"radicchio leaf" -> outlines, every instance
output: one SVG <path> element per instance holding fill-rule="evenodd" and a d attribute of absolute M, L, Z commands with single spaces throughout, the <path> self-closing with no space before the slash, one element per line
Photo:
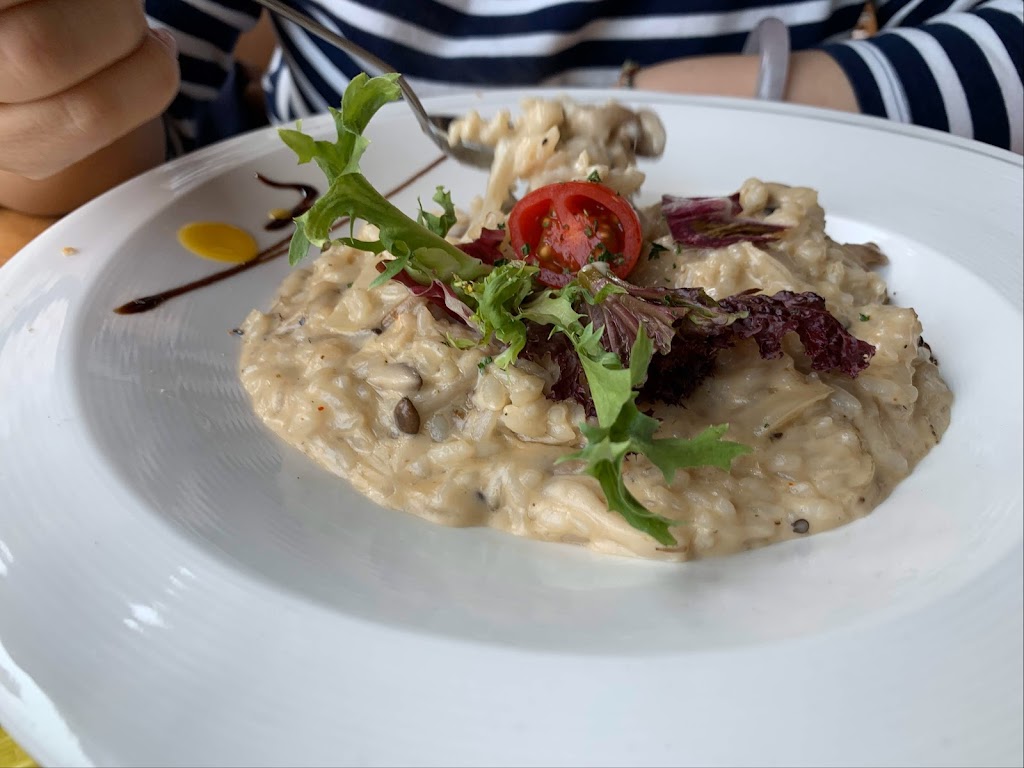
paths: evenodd
<path fill-rule="evenodd" d="M 600 302 L 582 304 L 581 311 L 588 315 L 596 326 L 604 328 L 602 342 L 606 349 L 619 355 L 624 364 L 628 364 L 629 352 L 641 324 L 658 354 L 669 355 L 674 345 L 681 320 L 688 319 L 697 327 L 706 329 L 701 335 L 713 336 L 712 330 L 725 327 L 744 315 L 715 302 L 702 288 L 669 288 L 637 286 L 617 277 L 608 270 L 596 265 L 586 267 L 578 273 L 577 280 L 590 296 L 606 295 Z"/>
<path fill-rule="evenodd" d="M 492 265 L 503 256 L 500 247 L 506 236 L 505 230 L 483 228 L 479 237 L 475 240 L 469 242 L 457 244 L 457 247 L 467 254 L 476 258 L 488 265 Z"/>
<path fill-rule="evenodd" d="M 552 386 L 549 396 L 554 400 L 575 400 L 586 408 L 588 415 L 597 415 L 579 358 L 567 336 L 562 333 L 551 333 L 551 327 L 527 321 L 527 342 L 520 355 L 524 358 L 536 363 L 541 363 L 548 357 L 559 371 L 559 377 Z"/>
<path fill-rule="evenodd" d="M 781 291 L 771 296 L 749 293 L 728 297 L 718 303 L 723 309 L 746 313 L 746 317 L 736 321 L 732 329 L 738 338 L 752 338 L 757 342 L 761 356 L 766 359 L 776 358 L 782 355 L 781 343 L 783 336 L 791 330 L 798 335 L 815 371 L 841 372 L 853 378 L 866 368 L 875 352 L 874 346 L 851 335 L 827 309 L 823 298 L 811 292 L 798 293 Z"/>
<path fill-rule="evenodd" d="M 764 359 L 778 358 L 782 353 L 781 340 L 790 330 L 798 335 L 814 369 L 855 377 L 866 368 L 876 348 L 848 333 L 826 307 L 824 299 L 813 293 L 779 292 L 772 296 L 747 292 L 716 301 L 700 288 L 667 288 L 635 286 L 595 266 L 582 269 L 576 278 L 591 297 L 603 292 L 603 300 L 593 303 L 581 302 L 578 311 L 588 317 L 595 327 L 602 328 L 601 344 L 628 365 L 630 349 L 641 324 L 656 348 L 641 390 L 643 398 L 677 404 L 690 395 L 701 382 L 712 373 L 718 352 L 743 339 L 754 339 Z M 593 410 L 582 372 L 569 344 L 563 350 L 556 347 L 561 336 L 545 341 L 541 333 L 532 334 L 524 354 L 536 360 L 548 353 L 562 372 L 550 395 L 557 399 L 571 398 Z"/>
<path fill-rule="evenodd" d="M 421 297 L 445 309 L 449 315 L 467 325 L 471 325 L 471 319 L 474 313 L 472 309 L 460 299 L 450 286 L 437 280 L 425 285 L 416 281 L 405 272 L 401 271 L 394 275 L 392 279 L 406 286 L 414 296 Z M 382 270 L 384 264 L 377 264 L 378 271 Z"/>
<path fill-rule="evenodd" d="M 706 197 L 688 198 L 666 195 L 662 196 L 662 211 L 674 240 L 681 245 L 696 248 L 718 248 L 745 241 L 759 243 L 779 238 L 785 232 L 786 227 L 766 223 L 757 219 L 741 218 L 742 207 L 739 202 L 739 192 L 727 197 Z"/>
<path fill-rule="evenodd" d="M 426 286 L 413 279 L 404 271 L 400 271 L 392 277 L 410 289 L 414 296 L 422 297 L 447 310 L 452 317 L 472 326 L 470 319 L 474 311 L 460 299 L 448 285 L 436 280 Z M 505 231 L 498 229 L 483 228 L 478 238 L 470 242 L 457 244 L 458 248 L 468 255 L 478 259 L 485 264 L 493 266 L 502 256 L 500 246 L 505 238 Z M 383 265 L 378 264 L 378 271 L 383 271 Z"/>

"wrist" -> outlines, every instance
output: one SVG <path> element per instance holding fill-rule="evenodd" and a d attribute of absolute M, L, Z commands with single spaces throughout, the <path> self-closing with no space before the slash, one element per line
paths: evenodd
<path fill-rule="evenodd" d="M 634 87 L 638 89 L 702 95 L 713 95 L 743 97 L 750 97 L 755 90 L 760 62 L 758 55 L 714 55 L 675 60 L 640 69 L 632 76 Z"/>
<path fill-rule="evenodd" d="M 758 55 L 719 55 L 675 60 L 640 69 L 632 73 L 631 78 L 635 88 L 644 90 L 750 98 L 756 93 L 761 61 Z M 853 112 L 859 111 L 857 100 L 851 85 L 842 68 L 826 53 L 816 50 L 807 50 L 789 54 L 784 100 L 789 102 Z"/>
<path fill-rule="evenodd" d="M 810 105 L 851 112 L 860 112 L 859 106 L 852 86 L 844 71 L 830 55 L 820 50 L 807 50 L 794 53 L 790 59 L 790 73 L 786 96 L 786 100 L 794 103 Z"/>

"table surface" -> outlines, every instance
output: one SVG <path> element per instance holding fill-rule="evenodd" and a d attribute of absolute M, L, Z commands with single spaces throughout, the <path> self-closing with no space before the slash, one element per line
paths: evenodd
<path fill-rule="evenodd" d="M 12 256 L 32 239 L 55 221 L 54 218 L 29 216 L 0 208 L 0 266 L 7 262 Z M 29 756 L 24 753 L 7 735 L 0 727 L 0 766 L 7 768 L 30 768 L 35 765 Z"/>
<path fill-rule="evenodd" d="M 54 222 L 55 218 L 31 216 L 0 208 L 0 266 L 7 262 L 6 261 L 31 240 Z"/>

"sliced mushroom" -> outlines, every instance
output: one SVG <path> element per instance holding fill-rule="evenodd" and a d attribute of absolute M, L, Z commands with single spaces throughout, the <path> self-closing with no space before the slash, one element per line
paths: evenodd
<path fill-rule="evenodd" d="M 451 423 L 445 414 L 438 412 L 428 418 L 426 425 L 426 429 L 431 438 L 435 442 L 442 442 L 448 439 L 451 433 Z"/>
<path fill-rule="evenodd" d="M 407 434 L 418 434 L 421 426 L 421 421 L 420 414 L 411 400 L 407 397 L 403 397 L 395 406 L 393 414 L 396 426 L 399 430 Z"/>
<path fill-rule="evenodd" d="M 663 154 L 666 143 L 666 134 L 664 126 L 657 114 L 649 110 L 639 110 L 637 114 L 641 127 L 640 137 L 636 147 L 636 154 L 645 157 L 658 157 Z"/>
<path fill-rule="evenodd" d="M 393 392 L 405 394 L 416 392 L 422 387 L 423 381 L 419 373 L 410 366 L 404 363 L 381 363 L 370 368 L 365 377 L 366 382 L 380 392 Z"/>

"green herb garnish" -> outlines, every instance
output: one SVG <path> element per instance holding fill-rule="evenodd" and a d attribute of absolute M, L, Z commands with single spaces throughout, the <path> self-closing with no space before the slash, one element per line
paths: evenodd
<path fill-rule="evenodd" d="M 444 238 L 456 220 L 450 195 L 439 186 L 432 199 L 442 207 L 441 215 L 427 213 L 420 205 L 417 221 L 408 217 L 374 189 L 359 169 L 359 162 L 369 143 L 362 134 L 373 115 L 385 104 L 400 99 L 396 73 L 373 78 L 360 73 L 347 86 L 340 110 L 331 110 L 339 138 L 333 142 L 316 140 L 297 129 L 280 131 L 281 136 L 303 164 L 314 160 L 328 178 L 329 188 L 304 215 L 297 218 L 288 258 L 293 265 L 306 256 L 311 245 L 323 248 L 335 241 L 376 254 L 387 252 L 393 257 L 373 285 L 381 284 L 403 271 L 422 286 L 443 285 L 448 301 L 454 301 L 480 333 L 480 344 L 496 339 L 506 347 L 497 357 L 485 357 L 478 363 L 481 370 L 492 363 L 504 369 L 514 363 L 527 342 L 527 321 L 550 327 L 550 334 L 564 334 L 577 354 L 596 409 L 598 423 L 579 426 L 587 442 L 583 449 L 562 459 L 583 461 L 583 471 L 598 479 L 610 509 L 666 547 L 677 544 L 669 529 L 675 522 L 647 510 L 626 488 L 622 474 L 623 461 L 630 454 L 645 455 L 670 482 L 678 468 L 708 465 L 727 469 L 733 457 L 750 450 L 745 446 L 722 440 L 727 425 L 710 427 L 693 439 L 654 437 L 660 422 L 640 412 L 636 405 L 639 385 L 644 381 L 653 352 L 652 342 L 639 324 L 627 368 L 617 354 L 607 351 L 601 344 L 603 329 L 589 323 L 573 308 L 583 301 L 595 306 L 624 290 L 610 283 L 591 293 L 576 279 L 557 291 L 538 287 L 534 278 L 539 269 L 519 261 L 495 260 L 493 267 L 467 254 Z M 360 220 L 378 227 L 378 240 L 357 240 L 351 228 Z M 349 235 L 332 241 L 329 235 L 336 220 L 347 217 L 351 223 Z M 598 258 L 614 261 L 615 255 L 604 249 Z M 475 343 L 449 339 L 460 348 Z M 596 171 L 587 180 L 601 181 Z"/>
<path fill-rule="evenodd" d="M 348 217 L 352 225 L 359 219 L 373 224 L 379 229 L 379 240 L 362 242 L 353 236 L 338 238 L 338 242 L 377 254 L 388 251 L 394 258 L 374 284 L 382 284 L 403 269 L 418 281 L 426 284 L 435 279 L 447 283 L 458 277 L 471 280 L 485 275 L 490 269 L 478 260 L 467 255 L 439 235 L 407 216 L 380 194 L 360 172 L 359 161 L 369 142 L 362 134 L 373 115 L 386 104 L 401 98 L 395 73 L 373 78 L 360 74 L 351 81 L 343 96 L 341 109 L 330 109 L 339 138 L 334 142 L 316 140 L 298 130 L 283 129 L 279 131 L 281 138 L 296 154 L 300 163 L 315 161 L 327 177 L 329 187 L 307 212 L 298 217 L 289 252 L 289 260 L 292 266 L 306 256 L 310 245 L 323 248 L 329 244 L 332 226 L 339 219 Z"/>
<path fill-rule="evenodd" d="M 653 261 L 659 259 L 662 253 L 666 252 L 669 249 L 655 242 L 651 242 L 648 254 L 648 259 Z"/>
<path fill-rule="evenodd" d="M 417 221 L 438 236 L 445 237 L 456 222 L 456 216 L 450 193 L 441 186 L 438 186 L 432 200 L 442 206 L 443 212 L 440 216 L 426 212 L 422 207 L 422 203 L 418 200 L 419 209 Z"/>

